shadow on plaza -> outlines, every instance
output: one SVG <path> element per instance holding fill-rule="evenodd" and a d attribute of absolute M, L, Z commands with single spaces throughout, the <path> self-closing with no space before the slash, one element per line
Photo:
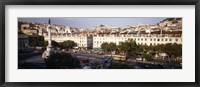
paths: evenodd
<path fill-rule="evenodd" d="M 18 54 L 18 69 L 46 69 L 46 64 L 45 63 L 41 58 L 41 56 L 43 52 L 34 52 L 30 53 Z"/>
<path fill-rule="evenodd" d="M 42 63 L 25 63 L 21 64 L 18 64 L 18 69 L 46 69 L 46 64 Z"/>

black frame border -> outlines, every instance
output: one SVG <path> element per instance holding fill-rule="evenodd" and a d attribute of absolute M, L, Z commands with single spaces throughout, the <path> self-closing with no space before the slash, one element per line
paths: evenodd
<path fill-rule="evenodd" d="M 121 87 L 133 87 L 131 86 L 140 87 L 161 87 L 159 86 L 167 87 L 171 86 L 172 87 L 200 87 L 199 75 L 200 71 L 199 67 L 200 67 L 199 53 L 198 53 L 200 48 L 199 47 L 200 40 L 198 40 L 200 36 L 199 37 L 200 31 L 199 32 L 200 26 L 200 0 L 2 0 L 0 5 L 1 10 L 0 11 L 0 22 L 1 20 L 0 27 L 0 54 L 0 86 L 3 87 L 28 87 L 26 86 L 32 87 L 36 87 L 34 86 L 41 87 L 63 87 L 67 86 L 74 87 L 90 87 L 94 86 L 101 87 L 108 87 L 112 86 Z M 5 16 L 5 6 L 7 5 L 195 5 L 195 82 L 5 82 Z"/>

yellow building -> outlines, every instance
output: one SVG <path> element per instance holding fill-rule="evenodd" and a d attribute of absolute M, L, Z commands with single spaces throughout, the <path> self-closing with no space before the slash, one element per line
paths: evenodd
<path fill-rule="evenodd" d="M 22 32 L 27 35 L 38 35 L 38 30 L 30 27 L 31 26 L 27 23 L 23 24 L 21 24 L 21 30 L 20 28 L 21 32 Z"/>

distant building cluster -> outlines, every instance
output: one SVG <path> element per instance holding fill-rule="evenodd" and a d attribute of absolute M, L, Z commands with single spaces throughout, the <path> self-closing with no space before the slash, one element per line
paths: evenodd
<path fill-rule="evenodd" d="M 88 47 L 96 48 L 100 48 L 102 43 L 107 42 L 112 42 L 117 44 L 118 46 L 119 42 L 123 42 L 129 39 L 131 39 L 135 40 L 137 44 L 144 45 L 156 45 L 160 44 L 173 43 L 182 44 L 182 18 L 168 18 L 154 25 L 144 24 L 139 24 L 136 26 L 128 26 L 124 28 L 114 26 L 106 25 L 101 25 L 88 29 L 80 29 L 72 27 L 61 25 L 52 25 L 51 32 L 52 40 L 56 41 L 57 42 L 62 42 L 67 40 L 71 40 L 77 43 L 78 47 L 83 48 L 90 48 Z M 31 23 L 19 22 L 19 32 L 22 32 L 27 35 L 37 35 L 44 36 L 46 41 L 48 38 L 48 32 L 47 25 L 49 24 L 41 23 Z"/>

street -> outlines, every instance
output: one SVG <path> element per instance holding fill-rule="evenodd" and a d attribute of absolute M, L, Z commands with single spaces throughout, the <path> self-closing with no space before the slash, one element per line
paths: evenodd
<path fill-rule="evenodd" d="M 89 53 L 77 52 L 76 53 L 72 52 L 67 52 L 65 53 L 69 53 L 80 61 L 81 68 L 80 66 L 81 70 L 82 69 L 86 66 L 90 68 L 92 67 L 95 68 L 105 69 L 109 67 L 104 67 L 102 66 L 107 65 L 109 66 L 111 63 L 111 62 L 104 63 L 106 62 L 104 61 L 112 60 L 112 63 L 116 63 L 121 64 L 125 64 L 129 66 L 132 66 L 132 69 L 161 69 L 165 68 L 162 66 L 169 66 L 166 64 L 160 63 L 156 63 L 141 61 L 128 61 L 130 62 L 124 61 L 118 61 L 108 58 L 103 57 L 106 55 L 101 55 L 93 53 Z M 42 52 L 37 52 L 35 53 L 29 54 L 21 56 L 19 56 L 18 63 L 18 69 L 47 69 L 47 67 L 43 59 L 42 58 Z"/>
<path fill-rule="evenodd" d="M 20 57 L 22 58 L 18 58 L 18 69 L 45 69 L 46 67 L 46 65 L 43 59 L 41 58 L 42 54 L 40 53 L 36 53 L 32 54 L 30 55 L 32 56 L 25 58 Z"/>

